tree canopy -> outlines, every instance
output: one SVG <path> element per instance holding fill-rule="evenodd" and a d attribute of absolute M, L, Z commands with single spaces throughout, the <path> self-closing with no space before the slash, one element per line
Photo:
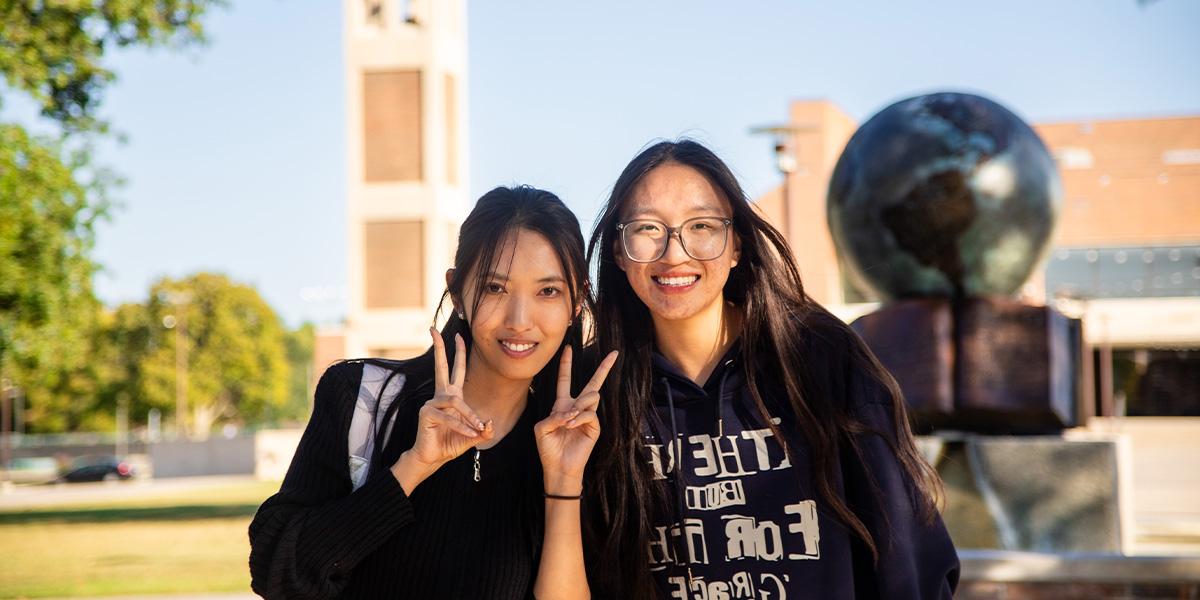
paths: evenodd
<path fill-rule="evenodd" d="M 135 46 L 177 48 L 204 41 L 203 17 L 223 0 L 11 0 L 0 2 L 0 109 L 7 109 L 13 98 L 25 98 L 38 108 L 46 135 L 32 136 L 24 123 L 8 122 L 0 112 L 0 376 L 23 388 L 30 405 L 29 419 L 41 430 L 59 430 L 88 426 L 93 404 L 107 402 L 100 383 L 104 376 L 94 359 L 105 341 L 105 316 L 93 293 L 92 276 L 99 269 L 92 255 L 95 225 L 109 214 L 109 194 L 118 179 L 93 163 L 89 148 L 96 137 L 107 134 L 107 124 L 97 116 L 105 90 L 117 77 L 104 61 L 113 48 Z"/>
<path fill-rule="evenodd" d="M 104 123 L 95 117 L 105 89 L 117 75 L 103 64 L 105 53 L 115 47 L 137 46 L 150 47 L 166 45 L 177 47 L 205 41 L 202 19 L 213 6 L 224 4 L 223 0 L 11 0 L 0 6 L 0 68 L 8 88 L 25 93 L 39 106 L 41 114 L 69 131 L 102 130 Z"/>
<path fill-rule="evenodd" d="M 95 222 L 103 215 L 105 204 L 95 182 L 81 177 L 86 157 L 67 155 L 67 162 L 60 158 L 65 154 L 59 146 L 34 138 L 18 126 L 0 123 L 0 304 L 0 371 L 23 387 L 32 403 L 69 383 L 68 373 L 86 366 L 86 352 L 100 307 L 92 292 L 92 277 L 96 267 L 90 257 Z"/>
<path fill-rule="evenodd" d="M 144 415 L 149 408 L 158 408 L 168 414 L 175 414 L 177 350 L 185 352 L 187 373 L 187 431 L 202 438 L 218 422 L 254 423 L 280 412 L 289 404 L 289 374 L 287 334 L 277 315 L 252 286 L 239 284 L 220 274 L 200 273 L 181 280 L 164 279 L 153 285 L 140 313 L 128 306 L 119 326 L 112 328 L 111 340 L 126 342 L 121 350 L 128 358 L 127 371 L 120 380 L 129 386 L 132 415 Z"/>

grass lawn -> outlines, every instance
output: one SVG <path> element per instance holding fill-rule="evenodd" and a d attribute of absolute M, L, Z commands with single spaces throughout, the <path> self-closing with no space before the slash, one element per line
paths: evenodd
<path fill-rule="evenodd" d="M 259 504 L 277 489 L 278 483 L 247 482 L 205 488 L 187 493 L 156 494 L 152 491 L 134 490 L 130 497 L 108 502 L 0 512 L 0 583 L 0 598 L 25 598 L 157 593 L 237 592 L 249 590 L 247 526 Z"/>

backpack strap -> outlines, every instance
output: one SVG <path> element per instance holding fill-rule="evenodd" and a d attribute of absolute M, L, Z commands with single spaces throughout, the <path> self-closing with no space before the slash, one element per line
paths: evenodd
<path fill-rule="evenodd" d="M 378 461 L 382 448 L 383 441 L 387 440 L 394 426 L 397 412 L 391 405 L 399 399 L 407 378 L 404 372 L 398 368 L 388 368 L 365 361 L 348 436 L 349 476 L 355 491 L 366 482 L 372 468 L 372 463 Z"/>

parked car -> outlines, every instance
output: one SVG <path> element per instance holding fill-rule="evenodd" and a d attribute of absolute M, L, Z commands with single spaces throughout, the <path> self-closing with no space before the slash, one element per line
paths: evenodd
<path fill-rule="evenodd" d="M 135 469 L 131 464 L 114 456 L 100 456 L 98 457 L 83 457 L 76 459 L 68 469 L 59 477 L 60 481 L 73 483 L 78 482 L 90 482 L 120 480 L 130 479 L 135 476 Z"/>
<path fill-rule="evenodd" d="M 35 457 L 31 458 L 14 458 L 9 465 L 9 475 L 14 484 L 39 484 L 55 480 L 58 475 L 58 469 L 55 459 L 50 457 Z"/>

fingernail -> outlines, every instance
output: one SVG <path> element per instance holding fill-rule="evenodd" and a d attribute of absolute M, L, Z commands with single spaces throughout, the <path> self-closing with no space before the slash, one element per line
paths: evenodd
<path fill-rule="evenodd" d="M 569 412 L 570 417 L 569 418 L 573 419 L 580 414 L 580 411 L 576 409 Z"/>
<path fill-rule="evenodd" d="M 574 424 L 576 423 L 574 419 L 570 419 L 566 424 L 568 428 L 572 428 L 576 425 Z"/>

